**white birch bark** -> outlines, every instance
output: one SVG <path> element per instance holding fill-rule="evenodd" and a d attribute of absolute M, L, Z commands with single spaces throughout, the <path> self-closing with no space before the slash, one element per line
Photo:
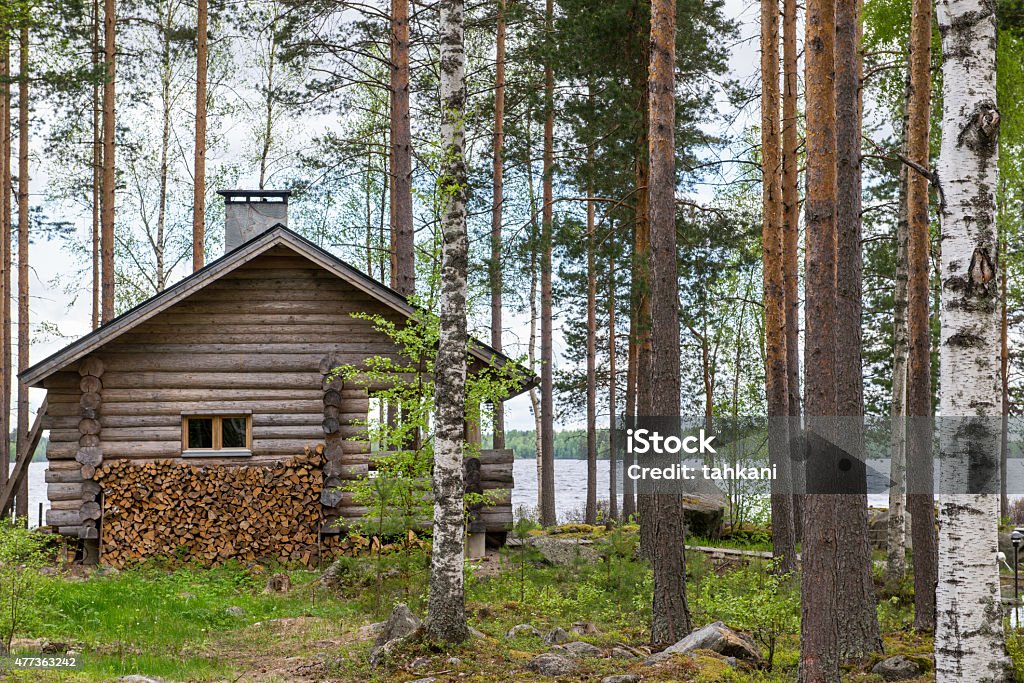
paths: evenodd
<path fill-rule="evenodd" d="M 900 213 L 897 225 L 897 261 L 894 300 L 894 352 L 891 409 L 891 426 L 890 449 L 891 456 L 889 502 L 887 526 L 887 575 L 890 580 L 897 580 L 906 573 L 906 535 L 907 527 L 906 510 L 907 476 L 906 429 L 908 340 L 907 335 L 907 279 L 908 219 L 906 203 L 907 168 L 904 164 L 900 171 Z"/>
<path fill-rule="evenodd" d="M 434 515 L 428 614 L 424 625 L 428 635 L 435 640 L 458 642 L 466 639 L 468 632 L 464 609 L 464 479 L 463 470 L 467 336 L 466 304 L 468 249 L 466 218 L 467 177 L 464 153 L 465 82 L 464 7 L 464 0 L 443 0 L 440 4 L 440 92 L 442 100 L 442 118 L 441 135 L 444 152 L 442 177 L 439 181 L 443 201 L 442 216 L 443 244 L 440 313 L 440 337 L 435 369 L 435 437 L 433 479 Z"/>
<path fill-rule="evenodd" d="M 978 0 L 938 0 L 937 17 L 942 40 L 943 68 L 943 132 L 938 169 L 940 188 L 942 310 L 941 315 L 940 371 L 941 393 L 939 539 L 936 633 L 935 637 L 936 683 L 968 681 L 979 683 L 1014 680 L 1003 640 L 997 553 L 999 427 L 1001 414 L 999 312 L 997 304 L 995 202 L 999 116 L 996 109 L 996 52 L 995 3 Z"/>

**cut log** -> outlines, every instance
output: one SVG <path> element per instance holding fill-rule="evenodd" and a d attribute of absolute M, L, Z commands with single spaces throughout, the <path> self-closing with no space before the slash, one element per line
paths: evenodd
<path fill-rule="evenodd" d="M 79 382 L 79 388 L 81 392 L 85 394 L 92 393 L 99 393 L 102 388 L 102 382 L 99 377 L 91 375 L 82 376 Z"/>
<path fill-rule="evenodd" d="M 102 377 L 105 369 L 103 361 L 94 356 L 90 356 L 80 362 L 78 370 L 81 376 L 87 376 Z"/>
<path fill-rule="evenodd" d="M 83 394 L 82 395 L 79 402 L 81 408 L 96 410 L 100 408 L 102 401 L 101 395 L 99 393 L 92 392 Z"/>
<path fill-rule="evenodd" d="M 83 521 L 92 520 L 99 520 L 102 514 L 100 503 L 93 501 L 82 503 L 80 510 L 81 510 L 80 516 Z"/>
<path fill-rule="evenodd" d="M 75 457 L 76 461 L 83 465 L 99 466 L 103 461 L 103 450 L 100 448 L 80 448 Z"/>

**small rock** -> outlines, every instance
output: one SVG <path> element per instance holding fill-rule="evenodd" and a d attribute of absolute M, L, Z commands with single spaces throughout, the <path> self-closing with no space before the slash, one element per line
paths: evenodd
<path fill-rule="evenodd" d="M 292 586 L 290 577 L 284 573 L 276 573 L 269 578 L 264 591 L 266 593 L 275 593 L 284 594 L 290 592 Z"/>
<path fill-rule="evenodd" d="M 589 643 L 581 641 L 574 641 L 560 646 L 572 656 L 585 657 L 602 657 L 603 653 L 599 648 Z"/>
<path fill-rule="evenodd" d="M 557 645 L 564 644 L 572 640 L 570 634 L 560 627 L 556 627 L 545 636 L 544 642 L 549 645 Z"/>
<path fill-rule="evenodd" d="M 450 668 L 456 668 L 462 665 L 462 659 L 453 656 L 446 659 L 446 666 Z"/>
<path fill-rule="evenodd" d="M 414 669 L 421 669 L 430 666 L 430 658 L 423 656 L 421 656 L 416 658 L 409 663 L 409 668 Z"/>
<path fill-rule="evenodd" d="M 911 679 L 923 674 L 922 668 L 916 663 L 902 655 L 897 655 L 886 659 L 879 662 L 872 667 L 872 673 L 880 676 L 887 681 L 895 681 Z"/>
<path fill-rule="evenodd" d="M 246 613 L 244 609 L 238 606 L 231 606 L 225 609 L 225 613 L 231 616 L 236 617 L 243 617 Z"/>
<path fill-rule="evenodd" d="M 535 637 L 541 637 L 540 631 L 533 626 L 528 624 L 519 624 L 512 627 L 505 635 L 506 639 L 511 639 L 521 635 L 527 635 Z"/>
<path fill-rule="evenodd" d="M 621 674 L 619 675 L 614 675 L 606 676 L 601 679 L 601 683 L 639 683 L 641 680 L 641 676 L 636 674 Z"/>
<path fill-rule="evenodd" d="M 592 622 L 584 621 L 579 622 L 574 622 L 571 627 L 571 630 L 580 636 L 595 635 L 599 635 L 600 632 L 596 625 Z"/>
<path fill-rule="evenodd" d="M 437 679 L 434 677 L 427 677 L 425 678 L 417 679 L 409 682 L 412 683 L 436 683 Z"/>
<path fill-rule="evenodd" d="M 62 655 L 68 653 L 66 652 L 74 647 L 71 644 L 59 641 L 44 641 L 41 650 L 42 654 L 54 655 L 58 654 Z"/>
<path fill-rule="evenodd" d="M 116 678 L 117 683 L 164 683 L 163 679 L 159 679 L 135 674 L 137 675 L 131 675 L 123 676 L 117 679 Z"/>
<path fill-rule="evenodd" d="M 673 654 L 686 654 L 698 649 L 709 650 L 727 657 L 733 657 L 751 662 L 755 665 L 763 664 L 763 660 L 759 649 L 751 638 L 730 629 L 721 622 L 715 622 L 693 632 L 665 650 L 649 657 L 644 662 L 649 665 L 656 664 L 671 658 Z"/>
<path fill-rule="evenodd" d="M 531 660 L 527 666 L 527 668 L 542 675 L 552 677 L 566 675 L 571 673 L 575 670 L 575 665 L 569 657 L 553 653 L 544 653 Z"/>
<path fill-rule="evenodd" d="M 468 631 L 471 638 L 482 639 L 488 637 L 484 633 L 472 627 L 468 627 Z"/>
<path fill-rule="evenodd" d="M 627 649 L 620 646 L 615 646 L 610 652 L 610 657 L 614 658 L 629 659 L 637 659 L 638 655 Z"/>

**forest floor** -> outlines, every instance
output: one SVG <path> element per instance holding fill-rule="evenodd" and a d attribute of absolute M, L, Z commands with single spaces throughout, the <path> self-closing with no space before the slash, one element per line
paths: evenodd
<path fill-rule="evenodd" d="M 629 526 L 613 531 L 575 525 L 554 530 L 553 537 L 575 540 L 583 550 L 553 565 L 528 543 L 490 554 L 467 569 L 467 611 L 471 626 L 482 633 L 461 646 L 442 650 L 423 643 L 403 647 L 375 668 L 368 662 L 379 622 L 386 620 L 394 603 L 407 603 L 413 612 L 423 617 L 428 573 L 428 555 L 414 548 L 377 557 L 343 558 L 330 570 L 334 580 L 325 586 L 322 571 L 231 565 L 211 569 L 154 563 L 123 570 L 43 567 L 19 588 L 14 652 L 77 651 L 84 667 L 74 672 L 0 671 L 0 680 L 20 683 L 50 681 L 117 681 L 121 676 L 140 675 L 159 681 L 302 682 L 418 681 L 489 683 L 493 681 L 601 681 L 605 676 L 633 674 L 643 681 L 679 681 L 697 683 L 768 683 L 794 680 L 799 655 L 799 592 L 794 580 L 776 577 L 765 562 L 712 561 L 697 553 L 688 553 L 688 596 L 695 625 L 719 621 L 752 635 L 772 668 L 732 661 L 706 650 L 653 665 L 644 664 L 652 576 L 646 563 L 636 558 L 637 529 Z M 912 632 L 912 597 L 907 586 L 879 586 L 879 612 L 887 656 L 903 654 L 929 670 L 931 639 Z M 573 673 L 548 678 L 529 669 L 530 661 L 553 647 L 529 631 L 510 638 L 505 634 L 517 624 L 530 624 L 543 635 L 558 627 L 601 650 L 598 656 L 572 656 Z M 876 683 L 882 679 L 869 671 L 882 656 L 846 671 L 845 681 Z M 284 572 L 291 578 L 291 589 L 281 593 L 266 590 L 269 577 Z M 1010 641 L 1020 672 L 1024 661 L 1019 638 Z M 0 614 L 10 613 L 10 595 L 0 599 Z M 933 680 L 927 672 L 913 681 Z"/>

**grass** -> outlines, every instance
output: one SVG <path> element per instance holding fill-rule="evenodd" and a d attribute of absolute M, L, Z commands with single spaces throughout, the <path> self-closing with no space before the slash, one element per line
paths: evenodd
<path fill-rule="evenodd" d="M 503 636 L 515 624 L 530 623 L 543 632 L 557 626 L 570 629 L 574 622 L 592 622 L 597 633 L 580 637 L 607 651 L 616 645 L 643 646 L 648 638 L 651 585 L 650 568 L 635 556 L 636 528 L 609 530 L 600 527 L 589 530 L 601 560 L 558 567 L 541 563 L 530 549 L 511 548 L 467 568 L 467 611 L 471 625 L 487 636 L 450 649 L 419 642 L 402 650 L 384 668 L 372 669 L 367 662 L 372 639 L 359 628 L 385 618 L 394 602 L 407 602 L 416 614 L 424 614 L 428 567 L 427 555 L 416 551 L 377 558 L 344 559 L 337 565 L 337 584 L 329 590 L 321 585 L 318 571 L 287 569 L 294 588 L 287 594 L 269 594 L 263 589 L 274 569 L 228 565 L 211 569 L 150 564 L 123 571 L 100 570 L 88 576 L 37 574 L 23 597 L 27 605 L 16 635 L 74 644 L 82 654 L 84 669 L 70 673 L 13 672 L 6 681 L 108 681 L 127 674 L 144 674 L 172 681 L 300 681 L 407 681 L 433 674 L 440 681 L 549 680 L 527 671 L 528 661 L 550 648 L 533 635 Z M 608 674 L 639 673 L 645 681 L 683 681 L 689 683 L 780 683 L 794 679 L 799 657 L 799 595 L 795 580 L 775 580 L 764 562 L 722 568 L 694 553 L 688 555 L 688 595 L 695 624 L 719 620 L 753 634 L 765 652 L 774 645 L 774 666 L 770 671 L 727 667 L 720 657 L 707 653 L 650 667 L 635 659 L 581 658 L 570 680 L 598 680 Z M 912 632 L 912 602 L 907 584 L 880 588 L 879 614 L 888 653 L 926 658 L 932 642 Z M 1019 670 L 1024 671 L 1024 642 L 1014 633 L 1009 644 Z M 861 683 L 878 682 L 864 667 L 847 671 L 844 679 Z M 576 527 L 560 529 L 562 536 L 586 535 L 589 531 Z"/>

